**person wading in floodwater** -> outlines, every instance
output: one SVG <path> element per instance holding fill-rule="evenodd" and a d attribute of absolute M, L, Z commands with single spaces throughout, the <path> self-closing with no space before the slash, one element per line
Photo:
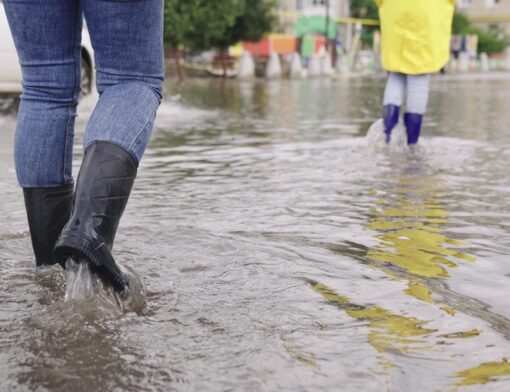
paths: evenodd
<path fill-rule="evenodd" d="M 383 68 L 389 72 L 389 76 L 384 96 L 384 131 L 386 135 L 386 141 L 390 143 L 391 133 L 399 121 L 400 108 L 404 102 L 407 89 L 406 110 L 403 121 L 407 131 L 408 145 L 417 145 L 421 130 L 423 117 L 426 111 L 429 93 L 430 74 L 437 72 L 443 68 L 448 61 L 450 53 L 450 41 L 455 4 L 455 0 L 376 0 L 379 7 L 379 13 L 381 22 L 382 44 L 382 58 Z"/>
<path fill-rule="evenodd" d="M 103 281 L 122 291 L 129 283 L 113 258 L 111 252 L 116 231 L 130 194 L 137 173 L 137 169 L 151 134 L 157 109 L 161 103 L 164 73 L 163 54 L 163 0 L 4 0 L 5 9 L 19 57 L 23 76 L 23 89 L 17 122 L 15 141 L 15 164 L 18 181 L 23 190 L 33 248 L 37 266 L 46 266 L 58 263 L 65 267 L 66 258 L 71 257 L 87 262 Z M 84 155 L 75 190 L 72 173 L 72 159 L 75 116 L 80 89 L 81 36 L 84 16 L 86 21 L 95 53 L 99 100 L 88 123 L 84 139 Z"/>

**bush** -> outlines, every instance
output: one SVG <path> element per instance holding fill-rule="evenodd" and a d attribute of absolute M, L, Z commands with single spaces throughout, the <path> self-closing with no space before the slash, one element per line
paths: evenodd
<path fill-rule="evenodd" d="M 508 42 L 506 38 L 501 39 L 487 31 L 474 27 L 470 27 L 467 31 L 468 34 L 476 34 L 479 40 L 478 43 L 478 53 L 499 53 L 504 51 L 508 45 Z"/>
<path fill-rule="evenodd" d="M 498 26 L 490 26 L 487 30 L 472 26 L 467 17 L 461 13 L 456 12 L 454 16 L 452 32 L 456 35 L 464 35 L 472 34 L 477 35 L 479 39 L 478 46 L 478 53 L 498 53 L 505 50 L 509 43 L 508 38 Z"/>
<path fill-rule="evenodd" d="M 470 23 L 468 19 L 464 14 L 457 12 L 455 12 L 453 19 L 452 33 L 455 35 L 461 35 L 466 34 L 466 33 L 470 27 Z"/>

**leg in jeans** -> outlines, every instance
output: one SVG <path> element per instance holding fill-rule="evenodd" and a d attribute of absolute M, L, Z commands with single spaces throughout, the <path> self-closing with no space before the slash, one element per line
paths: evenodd
<path fill-rule="evenodd" d="M 423 75 L 407 75 L 407 82 L 408 87 L 407 92 L 407 109 L 404 117 L 404 121 L 407 131 L 409 145 L 416 145 L 420 136 L 423 118 L 426 111 L 429 94 L 430 74 L 425 74 Z"/>
<path fill-rule="evenodd" d="M 72 173 L 72 152 L 77 100 L 79 95 L 80 71 L 81 11 L 77 0 L 5 0 L 4 5 L 19 57 L 23 79 L 23 92 L 19 109 L 15 141 L 15 165 L 19 185 L 23 187 L 32 241 L 37 265 L 47 265 L 56 263 L 53 254 L 53 246 L 69 216 L 71 207 L 73 182 Z"/>
<path fill-rule="evenodd" d="M 400 73 L 390 72 L 389 75 L 384 94 L 384 105 L 391 105 L 400 106 L 404 103 L 407 81 L 406 75 Z"/>
<path fill-rule="evenodd" d="M 426 74 L 422 75 L 407 75 L 407 112 L 411 113 L 415 113 L 423 115 L 425 114 L 427 107 L 429 95 L 430 74 Z"/>
<path fill-rule="evenodd" d="M 402 74 L 393 72 L 389 74 L 384 96 L 384 114 L 383 112 L 384 125 L 386 136 L 386 141 L 389 143 L 391 137 L 391 133 L 398 123 L 399 119 L 400 108 L 403 103 L 405 94 L 406 84 L 406 76 Z"/>
<path fill-rule="evenodd" d="M 161 99 L 162 82 L 164 77 L 163 54 L 163 0 L 146 0 L 142 1 L 132 0 L 117 1 L 107 0 L 81 0 L 81 2 L 95 53 L 97 76 L 97 84 L 100 98 L 87 127 L 84 143 L 85 150 L 95 141 L 106 141 L 117 145 L 129 152 L 138 163 L 142 157 L 152 131 L 155 115 Z"/>
<path fill-rule="evenodd" d="M 99 101 L 88 123 L 84 144 L 85 154 L 78 178 L 73 212 L 56 245 L 55 252 L 59 258 L 74 257 L 88 262 L 104 281 L 111 284 L 120 291 L 126 290 L 130 284 L 112 254 L 112 247 L 119 222 L 127 203 L 137 172 L 137 168 L 150 137 L 156 112 L 161 100 L 161 87 L 163 79 L 163 0 L 126 0 L 122 1 L 104 0 L 81 0 L 82 6 L 91 37 L 96 59 Z"/>
<path fill-rule="evenodd" d="M 5 8 L 20 60 L 23 79 L 23 92 L 18 117 L 15 144 L 15 164 L 19 184 L 23 187 L 54 187 L 73 182 L 72 177 L 72 149 L 77 100 L 79 95 L 80 69 L 81 16 L 78 0 L 4 0 Z"/>

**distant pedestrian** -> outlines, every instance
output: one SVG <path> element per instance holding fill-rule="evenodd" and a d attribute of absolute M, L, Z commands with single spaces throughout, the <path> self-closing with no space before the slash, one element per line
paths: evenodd
<path fill-rule="evenodd" d="M 462 36 L 460 35 L 454 35 L 451 40 L 451 51 L 453 55 L 454 59 L 458 60 L 462 47 Z"/>
<path fill-rule="evenodd" d="M 117 228 L 130 194 L 137 173 L 137 169 L 152 132 L 156 111 L 160 103 L 164 73 L 163 60 L 163 0 L 4 0 L 5 9 L 19 57 L 23 76 L 23 90 L 17 123 L 15 142 L 15 163 L 18 182 L 23 189 L 36 265 L 43 266 L 62 263 L 71 256 L 89 263 L 91 268 L 106 282 L 121 290 L 126 289 L 127 279 L 113 258 L 111 252 Z M 85 17 L 95 53 L 99 99 L 87 126 L 84 142 L 84 156 L 75 190 L 72 172 L 73 144 L 76 110 L 80 89 L 80 66 L 83 17 Z"/>
<path fill-rule="evenodd" d="M 392 131 L 399 122 L 400 107 L 406 102 L 406 112 L 404 116 L 404 122 L 407 132 L 408 145 L 415 145 L 418 141 L 428 101 L 429 93 L 430 74 L 437 72 L 447 64 L 450 53 L 450 42 L 455 0 L 376 0 L 379 8 L 382 36 L 382 58 L 383 68 L 389 72 L 389 76 L 384 96 L 384 124 L 387 142 L 390 141 Z"/>

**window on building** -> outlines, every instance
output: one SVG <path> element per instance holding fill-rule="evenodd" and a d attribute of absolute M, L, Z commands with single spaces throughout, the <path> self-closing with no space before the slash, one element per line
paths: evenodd
<path fill-rule="evenodd" d="M 472 0 L 457 0 L 457 3 L 459 7 L 465 7 L 463 8 L 470 7 L 472 4 Z"/>
<path fill-rule="evenodd" d="M 497 5 L 500 4 L 500 0 L 485 0 L 485 3 L 487 7 L 492 7 Z"/>
<path fill-rule="evenodd" d="M 297 10 L 301 10 L 308 7 L 324 7 L 326 4 L 326 0 L 294 0 L 295 8 Z M 334 6 L 336 4 L 336 0 L 329 0 L 329 2 L 330 6 Z"/>

